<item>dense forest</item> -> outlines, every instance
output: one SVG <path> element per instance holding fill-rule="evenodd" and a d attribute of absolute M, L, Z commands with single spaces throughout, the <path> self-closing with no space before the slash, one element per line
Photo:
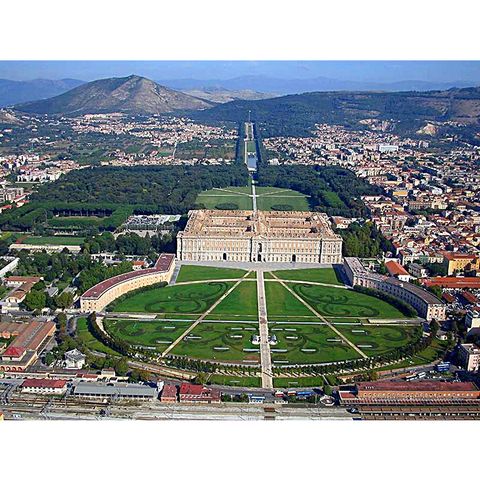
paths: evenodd
<path fill-rule="evenodd" d="M 271 166 L 262 161 L 258 167 L 258 182 L 260 186 L 271 186 L 296 190 L 309 196 L 309 200 L 312 210 L 321 211 L 331 215 L 337 215 L 349 217 L 358 217 L 367 215 L 363 201 L 359 198 L 363 195 L 372 195 L 381 193 L 381 189 L 368 183 L 354 175 L 351 171 L 337 167 L 314 167 L 302 165 L 293 165 Z"/>
<path fill-rule="evenodd" d="M 73 171 L 59 179 L 55 184 L 55 189 L 48 185 L 41 186 L 36 194 L 32 196 L 32 201 L 43 201 L 105 203 L 137 205 L 156 205 L 161 212 L 168 214 L 175 214 L 184 213 L 194 205 L 197 194 L 201 191 L 216 187 L 237 186 L 243 186 L 247 184 L 247 171 L 244 165 L 235 163 L 231 165 L 211 166 L 165 166 L 111 167 L 91 168 Z"/>

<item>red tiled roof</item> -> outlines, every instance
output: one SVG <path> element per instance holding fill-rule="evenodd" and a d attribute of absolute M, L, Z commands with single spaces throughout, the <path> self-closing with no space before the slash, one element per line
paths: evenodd
<path fill-rule="evenodd" d="M 435 286 L 437 285 L 441 287 L 448 288 L 467 288 L 476 289 L 480 288 L 480 277 L 432 277 L 421 281 L 426 287 Z"/>
<path fill-rule="evenodd" d="M 44 379 L 25 379 L 21 386 L 31 388 L 63 388 L 66 384 L 66 380 Z"/>
<path fill-rule="evenodd" d="M 168 384 L 164 385 L 161 395 L 162 398 L 167 397 L 175 397 L 176 399 L 177 390 L 176 386 L 171 384 Z"/>
<path fill-rule="evenodd" d="M 204 385 L 197 385 L 186 383 L 182 383 L 180 387 L 180 395 L 188 394 L 191 395 L 201 395 L 204 389 Z"/>
<path fill-rule="evenodd" d="M 392 260 L 393 261 L 389 261 L 385 262 L 385 265 L 389 273 L 394 276 L 400 275 L 404 275 L 409 276 L 409 273 L 405 270 L 406 269 L 397 262 Z"/>
<path fill-rule="evenodd" d="M 105 280 L 95 285 L 85 292 L 83 293 L 82 298 L 91 298 L 98 299 L 105 291 L 118 284 L 133 278 L 156 273 L 164 271 L 168 271 L 175 257 L 173 254 L 161 254 L 157 260 L 153 268 L 133 271 L 121 274 Z"/>
<path fill-rule="evenodd" d="M 478 257 L 474 254 L 472 254 L 453 252 L 445 251 L 443 252 L 442 252 L 444 257 L 448 260 L 456 260 L 461 259 L 474 260 Z"/>
<path fill-rule="evenodd" d="M 21 347 L 10 346 L 10 347 L 6 349 L 2 356 L 9 357 L 15 357 L 19 358 L 20 357 L 24 354 L 25 350 L 25 348 Z"/>

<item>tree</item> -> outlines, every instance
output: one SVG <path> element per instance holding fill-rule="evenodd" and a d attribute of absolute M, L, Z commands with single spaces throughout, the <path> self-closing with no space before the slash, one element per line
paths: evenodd
<path fill-rule="evenodd" d="M 26 296 L 23 302 L 26 309 L 30 311 L 40 310 L 46 307 L 46 294 L 42 291 L 35 290 L 31 290 Z"/>
<path fill-rule="evenodd" d="M 73 302 L 74 297 L 72 293 L 68 292 L 64 292 L 59 295 L 55 297 L 55 305 L 59 308 L 63 310 L 69 307 L 70 307 Z"/>
<path fill-rule="evenodd" d="M 440 328 L 440 326 L 437 320 L 433 319 L 430 324 L 430 327 L 432 335 L 435 336 L 438 332 Z"/>

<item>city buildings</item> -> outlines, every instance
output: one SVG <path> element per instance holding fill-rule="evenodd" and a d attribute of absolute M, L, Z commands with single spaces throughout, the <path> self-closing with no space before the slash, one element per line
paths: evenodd
<path fill-rule="evenodd" d="M 177 256 L 180 260 L 195 261 L 273 262 L 295 262 L 337 264 L 342 262 L 342 238 L 332 231 L 328 218 L 325 214 L 313 212 L 245 211 L 219 210 L 194 210 L 189 212 L 189 219 L 184 231 L 180 232 L 177 237 Z"/>

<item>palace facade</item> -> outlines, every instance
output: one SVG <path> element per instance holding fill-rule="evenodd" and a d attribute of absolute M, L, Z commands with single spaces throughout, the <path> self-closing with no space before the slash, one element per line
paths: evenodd
<path fill-rule="evenodd" d="M 342 238 L 333 232 L 327 217 L 324 213 L 291 211 L 286 212 L 272 211 L 195 210 L 189 211 L 189 217 L 185 230 L 177 235 L 177 255 L 179 260 L 190 261 L 275 262 L 293 262 L 335 264 L 342 263 Z"/>

